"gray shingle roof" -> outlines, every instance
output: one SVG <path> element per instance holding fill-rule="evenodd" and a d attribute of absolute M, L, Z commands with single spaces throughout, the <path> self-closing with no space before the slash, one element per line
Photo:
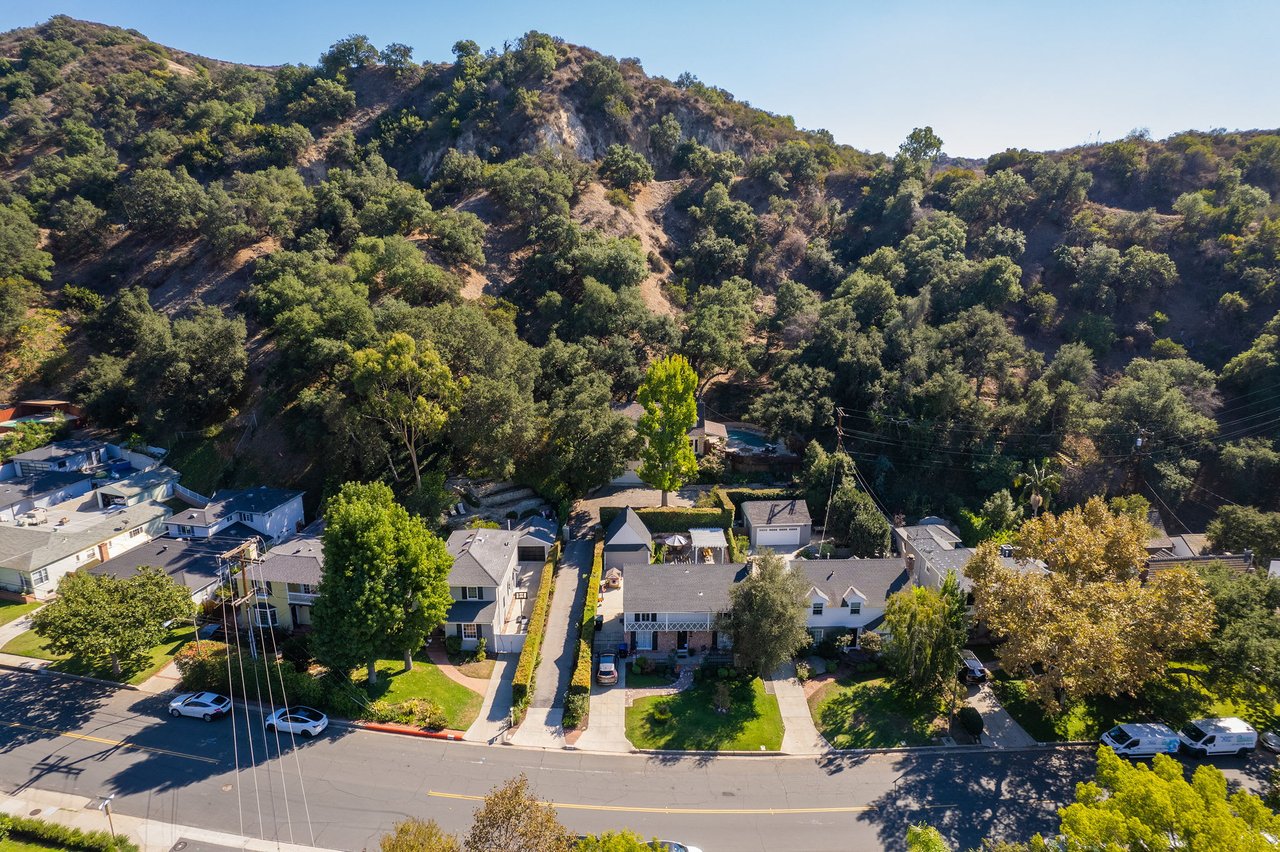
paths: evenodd
<path fill-rule="evenodd" d="M 102 449 L 107 446 L 103 441 L 87 440 L 74 440 L 56 441 L 23 453 L 17 454 L 12 457 L 15 461 L 48 462 L 54 462 L 98 449 Z"/>
<path fill-rule="evenodd" d="M 747 576 L 748 570 L 743 563 L 730 564 L 661 564 L 631 567 L 626 570 L 623 583 L 623 607 L 626 612 L 724 612 L 730 606 L 730 589 Z"/>
<path fill-rule="evenodd" d="M 523 534 L 519 530 L 466 529 L 453 532 L 447 542 L 448 550 L 455 560 L 448 579 L 451 586 L 499 586 L 510 571 L 518 552 L 518 543 Z"/>
<path fill-rule="evenodd" d="M 244 539 L 222 536 L 206 539 L 181 541 L 165 538 L 155 539 L 89 569 L 89 573 L 125 579 L 135 575 L 143 566 L 156 567 L 194 592 L 202 590 L 218 580 L 220 563 L 219 556 L 242 543 Z"/>
<path fill-rule="evenodd" d="M 87 479 L 88 475 L 75 471 L 48 471 L 0 481 L 0 511 L 29 499 L 38 497 Z"/>
<path fill-rule="evenodd" d="M 741 505 L 742 515 L 753 526 L 799 526 L 812 524 L 807 504 L 804 500 L 794 500 L 764 501 L 744 501 Z"/>
<path fill-rule="evenodd" d="M 790 563 L 792 570 L 802 571 L 813 586 L 819 589 L 833 605 L 838 605 L 846 591 L 852 587 L 862 594 L 869 604 L 882 604 L 894 593 L 909 586 L 912 581 L 901 558 L 888 559 L 867 559 L 795 560 Z"/>
<path fill-rule="evenodd" d="M 305 492 L 265 487 L 237 490 L 221 490 L 214 493 L 207 506 L 190 508 L 177 513 L 168 522 L 190 526 L 209 527 L 231 514 L 238 512 L 263 513 L 274 510 Z"/>
<path fill-rule="evenodd" d="M 469 600 L 465 601 L 455 601 L 448 611 L 445 622 L 454 623 L 491 623 L 497 604 L 494 600 Z"/>
<path fill-rule="evenodd" d="M 270 549 L 264 556 L 262 561 L 252 569 L 255 578 L 267 581 L 318 585 L 322 579 L 324 562 L 323 543 L 318 532 L 313 532 L 315 524 L 302 534 L 297 535 Z"/>
<path fill-rule="evenodd" d="M 630 507 L 625 507 L 614 519 L 606 531 L 604 539 L 605 545 L 608 546 L 612 538 L 624 527 L 628 528 L 637 536 L 646 541 L 652 539 L 652 535 L 635 510 Z"/>
<path fill-rule="evenodd" d="M 22 571 L 31 571 L 93 547 L 122 533 L 166 516 L 169 511 L 166 507 L 152 503 L 139 503 L 124 509 L 102 510 L 97 508 L 95 498 L 90 496 L 46 509 L 49 522 L 41 525 L 20 527 L 11 523 L 0 524 L 0 566 Z M 72 523 L 64 527 L 56 523 L 60 515 L 72 517 Z"/>

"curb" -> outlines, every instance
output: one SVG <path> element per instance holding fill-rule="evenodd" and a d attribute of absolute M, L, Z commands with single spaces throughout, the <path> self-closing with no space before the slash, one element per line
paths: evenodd
<path fill-rule="evenodd" d="M 391 723 L 382 723 L 355 721 L 346 723 L 354 728 L 384 733 L 441 740 L 456 741 L 464 741 L 464 736 L 462 732 L 445 730 L 437 731 L 430 731 L 419 728 Z"/>
<path fill-rule="evenodd" d="M 45 666 L 24 667 L 0 662 L 0 669 L 16 672 L 37 675 L 43 675 L 63 678 L 137 692 L 143 692 L 138 686 L 99 678 L 58 671 Z"/>

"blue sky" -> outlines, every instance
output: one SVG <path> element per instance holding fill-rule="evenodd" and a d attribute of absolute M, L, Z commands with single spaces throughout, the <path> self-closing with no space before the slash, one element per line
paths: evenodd
<path fill-rule="evenodd" d="M 468 37 L 489 48 L 535 28 L 619 57 L 637 56 L 649 72 L 673 78 L 685 69 L 761 108 L 793 115 L 801 127 L 829 129 L 839 141 L 864 149 L 892 151 L 913 126 L 933 125 L 951 155 L 984 156 L 1009 146 L 1049 149 L 1121 137 L 1132 129 L 1146 127 L 1157 138 L 1185 129 L 1277 127 L 1280 123 L 1280 49 L 1280 4 L 1266 0 L 1218 0 L 1214 3 L 1177 0 L 978 0 L 871 2 L 656 0 L 574 2 L 570 0 L 367 2 L 324 0 L 215 0 L 197 3 L 171 0 L 24 0 L 0 6 L 0 30 L 35 23 L 58 13 L 138 29 L 159 43 L 222 59 L 262 64 L 313 62 L 330 43 L 351 32 L 364 32 L 379 46 L 395 40 L 415 46 L 417 59 L 445 60 L 454 41 Z"/>

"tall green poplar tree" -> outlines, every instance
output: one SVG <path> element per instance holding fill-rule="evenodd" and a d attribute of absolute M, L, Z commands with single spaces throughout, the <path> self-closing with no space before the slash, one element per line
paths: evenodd
<path fill-rule="evenodd" d="M 669 492 L 678 488 L 697 473 L 697 464 L 688 432 L 697 423 L 697 406 L 695 396 L 698 378 L 687 360 L 682 355 L 671 355 L 650 365 L 645 378 L 638 391 L 638 399 L 645 411 L 638 421 L 637 432 L 646 441 L 641 453 L 640 479 L 662 491 L 662 505 L 667 507 Z"/>

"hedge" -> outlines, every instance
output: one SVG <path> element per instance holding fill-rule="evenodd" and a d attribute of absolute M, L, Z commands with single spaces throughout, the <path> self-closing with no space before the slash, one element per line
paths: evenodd
<path fill-rule="evenodd" d="M 730 508 L 707 508 L 670 507 L 666 508 L 641 508 L 635 510 L 651 533 L 669 533 L 686 532 L 692 528 L 716 528 L 727 529 L 731 524 L 733 514 Z M 619 507 L 601 507 L 601 522 L 606 528 L 623 509 Z"/>
<path fill-rule="evenodd" d="M 599 590 L 602 578 L 603 542 L 596 542 L 592 567 L 589 577 L 574 669 L 566 697 L 564 714 L 562 724 L 565 729 L 575 729 L 587 719 L 589 708 L 589 698 L 592 680 L 592 658 Z"/>
<path fill-rule="evenodd" d="M 794 488 L 778 488 L 760 489 L 738 488 L 718 488 L 712 493 L 717 493 L 731 505 L 736 517 L 741 519 L 741 507 L 743 502 L 750 501 L 773 501 L 799 499 L 803 500 L 807 497 L 802 489 Z"/>
<path fill-rule="evenodd" d="M 71 850 L 75 852 L 138 852 L 139 847 L 124 835 L 111 836 L 107 831 L 87 831 L 37 819 L 0 814 L 0 841 L 6 837 L 48 846 L 55 849 Z"/>
<path fill-rule="evenodd" d="M 515 725 L 522 720 L 532 696 L 540 653 L 549 615 L 549 605 L 554 583 L 554 570 L 560 554 L 560 544 L 556 543 L 545 563 L 532 616 L 529 622 L 525 643 L 519 656 L 512 684 L 512 720 Z"/>

